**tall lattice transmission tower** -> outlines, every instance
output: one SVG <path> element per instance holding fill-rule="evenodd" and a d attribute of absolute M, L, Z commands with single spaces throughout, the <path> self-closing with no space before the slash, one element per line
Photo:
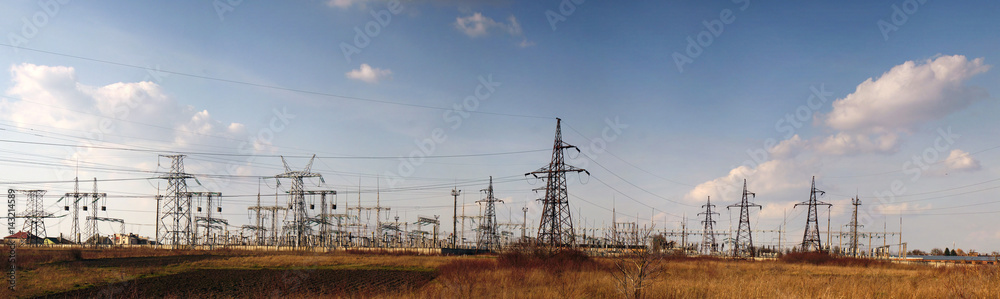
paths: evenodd
<path fill-rule="evenodd" d="M 744 179 L 744 186 L 743 186 L 741 203 L 727 206 L 727 209 L 735 207 L 740 207 L 740 216 L 739 223 L 733 250 L 733 256 L 756 257 L 756 251 L 753 243 L 750 219 L 750 208 L 755 207 L 761 210 L 762 206 L 749 202 L 749 197 L 755 198 L 755 193 L 748 191 L 746 179 Z"/>
<path fill-rule="evenodd" d="M 706 210 L 697 215 L 704 215 L 705 219 L 702 221 L 703 227 L 703 237 L 701 249 L 703 254 L 714 254 L 717 250 L 717 244 L 714 231 L 715 220 L 713 220 L 713 215 L 720 215 L 712 209 L 716 206 L 711 203 L 709 196 L 706 204 L 701 206 Z"/>
<path fill-rule="evenodd" d="M 97 184 L 97 179 L 94 177 L 94 188 L 92 193 L 86 193 L 81 195 L 85 196 L 89 196 L 91 200 L 91 216 L 87 217 L 88 222 L 85 231 L 85 235 L 88 236 L 83 242 L 93 241 L 95 245 L 100 243 L 97 223 L 98 219 L 98 202 L 106 200 L 107 194 L 105 193 L 98 193 Z M 102 209 L 105 209 L 102 205 Z"/>
<path fill-rule="evenodd" d="M 858 222 L 857 216 L 858 208 L 862 203 L 859 197 L 857 195 L 852 199 L 851 203 L 853 207 L 852 218 L 850 225 L 849 223 L 850 231 L 850 238 L 849 251 L 851 255 L 856 257 L 858 255 L 859 245 L 858 232 L 858 228 L 862 226 Z"/>
<path fill-rule="evenodd" d="M 284 178 L 292 180 L 292 185 L 289 191 L 290 198 L 289 201 L 289 207 L 293 216 L 291 233 L 293 234 L 295 245 L 297 247 L 307 244 L 309 235 L 311 234 L 312 229 L 310 224 L 311 220 L 307 214 L 305 196 L 307 192 L 304 189 L 303 178 L 318 177 L 322 180 L 322 175 L 317 173 L 312 173 L 311 168 L 316 157 L 314 154 L 304 169 L 300 171 L 293 171 L 289 166 L 283 157 L 281 157 L 285 172 L 274 177 L 277 178 Z"/>
<path fill-rule="evenodd" d="M 569 206 L 566 173 L 571 172 L 590 174 L 586 170 L 565 164 L 563 151 L 569 149 L 575 149 L 579 152 L 579 148 L 563 141 L 561 133 L 561 119 L 557 118 L 557 124 L 551 160 L 549 165 L 527 174 L 546 181 L 545 196 L 541 199 L 544 204 L 537 237 L 540 243 L 554 247 L 567 245 L 572 246 L 575 242 L 575 234 Z"/>
<path fill-rule="evenodd" d="M 802 243 L 801 245 L 803 251 L 817 250 L 823 250 L 819 230 L 817 206 L 821 205 L 832 206 L 831 204 L 819 201 L 818 200 L 818 196 L 824 195 L 826 191 L 822 191 L 816 188 L 815 183 L 815 178 L 813 175 L 812 179 L 810 197 L 808 201 L 806 202 L 795 204 L 794 207 L 801 205 L 806 205 L 808 208 L 808 215 Z"/>
<path fill-rule="evenodd" d="M 503 201 L 495 198 L 491 175 L 488 188 L 480 191 L 485 192 L 485 198 L 481 200 L 477 201 L 477 203 L 486 203 L 484 218 L 479 228 L 480 234 L 478 241 L 477 247 L 481 249 L 490 250 L 498 250 L 500 246 L 500 239 L 498 233 L 495 206 L 496 201 L 502 203 Z"/>
<path fill-rule="evenodd" d="M 46 230 L 44 222 L 44 218 L 50 218 L 51 214 L 46 213 L 44 209 L 43 200 L 46 190 L 17 190 L 17 192 L 24 194 L 27 198 L 26 209 L 22 216 L 18 216 L 18 218 L 24 218 L 22 230 L 36 237 L 35 239 L 28 239 L 28 243 L 36 243 L 41 241 L 41 239 L 46 237 Z"/>
<path fill-rule="evenodd" d="M 187 191 L 186 179 L 194 177 L 184 172 L 183 160 L 186 155 L 159 155 L 163 157 L 171 159 L 171 171 L 164 174 L 159 178 L 167 180 L 168 184 L 165 195 L 157 197 L 158 206 L 157 235 L 157 241 L 162 244 L 169 242 L 172 246 L 185 245 L 193 245 L 193 234 L 192 207 L 191 198 L 185 195 Z"/>

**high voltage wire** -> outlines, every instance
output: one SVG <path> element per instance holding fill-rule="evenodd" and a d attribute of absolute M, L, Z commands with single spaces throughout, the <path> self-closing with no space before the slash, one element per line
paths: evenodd
<path fill-rule="evenodd" d="M 68 144 L 64 144 L 2 139 L 0 143 L 8 143 L 64 147 L 81 147 L 110 150 L 129 151 L 138 152 L 169 153 L 190 155 L 211 156 L 248 157 L 265 157 L 276 158 L 280 157 L 291 158 L 309 158 L 313 156 L 309 155 L 284 155 L 262 154 L 243 154 L 223 153 L 201 152 L 160 150 L 97 146 L 84 146 Z M 531 150 L 489 153 L 446 155 L 428 155 L 421 157 L 430 159 L 441 158 L 454 158 L 477 157 L 509 155 L 547 151 L 550 149 L 537 149 Z M 403 156 L 316 156 L 316 158 L 329 159 L 406 159 L 409 157 Z"/>
<path fill-rule="evenodd" d="M 357 101 L 390 105 L 394 105 L 443 111 L 449 111 L 453 110 L 452 108 L 423 105 L 383 100 L 372 99 L 321 92 L 256 83 L 193 74 L 176 71 L 156 69 L 156 72 L 164 73 L 199 79 L 221 82 L 254 87 L 285 91 L 313 95 Z M 112 61 L 49 51 L 16 46 L 0 43 L 0 46 L 22 50 L 89 61 L 149 71 L 149 68 L 130 64 Z M 478 114 L 541 119 L 553 119 L 554 117 L 518 114 L 502 113 L 482 111 L 464 111 L 469 113 Z"/>

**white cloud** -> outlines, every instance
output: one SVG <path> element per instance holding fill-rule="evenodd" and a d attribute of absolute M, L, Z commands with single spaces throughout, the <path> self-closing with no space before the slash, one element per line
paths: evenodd
<path fill-rule="evenodd" d="M 815 150 L 820 153 L 835 156 L 840 156 L 853 155 L 865 153 L 877 153 L 888 154 L 895 153 L 898 149 L 900 141 L 899 135 L 894 133 L 874 134 L 876 135 L 848 133 L 841 132 L 822 139 L 814 145 Z"/>
<path fill-rule="evenodd" d="M 367 64 L 362 64 L 359 69 L 353 70 L 346 73 L 347 78 L 363 81 L 369 83 L 376 83 L 382 79 L 391 78 L 392 73 L 390 70 L 386 69 L 373 68 Z"/>
<path fill-rule="evenodd" d="M 981 170 L 981 165 L 979 161 L 973 157 L 968 152 L 958 149 L 953 149 L 944 162 L 945 166 L 948 171 L 966 171 L 971 172 Z"/>
<path fill-rule="evenodd" d="M 960 54 L 952 56 L 941 56 L 921 63 L 909 61 L 894 67 L 877 79 L 870 78 L 858 86 L 855 91 L 844 98 L 835 101 L 831 113 L 821 117 L 827 126 L 841 131 L 864 132 L 909 131 L 915 126 L 928 121 L 938 119 L 966 107 L 974 101 L 988 97 L 982 89 L 964 86 L 964 82 L 971 77 L 989 70 L 990 66 L 984 64 L 983 58 L 969 60 Z"/>
<path fill-rule="evenodd" d="M 507 23 L 496 21 L 477 12 L 469 16 L 456 18 L 454 25 L 458 30 L 470 37 L 480 37 L 489 35 L 491 32 L 498 31 L 513 36 L 522 36 L 522 30 L 520 25 L 514 16 L 510 16 Z M 528 44 L 527 40 L 523 40 L 521 44 Z"/>
<path fill-rule="evenodd" d="M 206 110 L 197 111 L 192 107 L 184 107 L 164 93 L 158 84 L 151 82 L 115 83 L 103 86 L 89 86 L 77 82 L 75 69 L 71 67 L 24 64 L 11 66 L 12 85 L 5 93 L 20 100 L 2 102 L 0 106 L 0 117 L 11 120 L 21 129 L 39 129 L 67 132 L 85 139 L 81 144 L 99 144 L 103 142 L 125 143 L 138 147 L 164 148 L 163 144 L 168 144 L 167 150 L 190 150 L 199 148 L 245 134 L 245 129 L 242 124 L 234 123 L 225 124 L 212 118 Z M 72 158 L 87 160 L 86 156 L 95 150 L 85 150 L 73 153 Z M 139 165 L 144 162 L 121 160 L 119 165 Z M 234 145 L 232 151 L 237 151 Z"/>
<path fill-rule="evenodd" d="M 988 96 L 982 89 L 963 85 L 969 78 L 989 70 L 990 66 L 985 65 L 982 58 L 970 60 L 960 55 L 942 56 L 920 63 L 909 61 L 894 67 L 877 79 L 869 79 L 857 86 L 856 91 L 833 103 L 833 109 L 828 115 L 818 115 L 813 125 L 829 127 L 835 131 L 829 135 L 816 137 L 805 140 L 796 135 L 768 149 L 771 154 L 770 160 L 748 163 L 733 169 L 725 176 L 699 184 L 684 197 L 693 201 L 703 201 L 706 196 L 737 196 L 743 178 L 750 180 L 751 189 L 762 193 L 777 192 L 808 186 L 796 183 L 814 173 L 818 173 L 825 159 L 862 154 L 890 154 L 899 151 L 902 138 L 924 123 L 942 118 Z M 955 150 L 946 161 L 948 170 L 973 171 L 981 168 L 979 162 L 964 152 Z"/>
<path fill-rule="evenodd" d="M 329 0 L 325 2 L 329 7 L 348 8 L 355 4 L 358 4 L 363 6 L 366 1 L 367 3 L 367 0 Z"/>
<path fill-rule="evenodd" d="M 747 180 L 749 192 L 758 192 L 758 194 L 767 194 L 792 188 L 808 188 L 808 182 L 803 179 L 808 177 L 817 166 L 813 160 L 803 161 L 784 159 L 766 161 L 754 167 L 745 165 L 732 169 L 728 175 L 697 185 L 684 198 L 692 202 L 703 202 L 707 196 L 724 201 L 737 201 L 742 194 L 743 180 Z"/>
<path fill-rule="evenodd" d="M 807 145 L 807 142 L 803 140 L 797 134 L 790 138 L 782 141 L 768 150 L 774 159 L 778 159 L 793 158 L 799 154 Z"/>

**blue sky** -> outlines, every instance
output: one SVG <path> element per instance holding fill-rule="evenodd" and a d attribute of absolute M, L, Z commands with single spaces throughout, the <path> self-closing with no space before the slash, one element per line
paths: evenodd
<path fill-rule="evenodd" d="M 325 176 L 326 185 L 356 203 L 359 176 L 364 206 L 373 204 L 377 176 L 381 199 L 404 221 L 415 221 L 416 215 L 443 215 L 450 220 L 450 182 L 466 190 L 467 214 L 479 212 L 474 202 L 489 176 L 497 177 L 497 195 L 508 201 L 500 209 L 500 222 L 521 222 L 520 207 L 529 206 L 528 222 L 537 225 L 539 208 L 530 189 L 538 186 L 520 176 L 547 164 L 556 116 L 564 119 L 564 140 L 583 147 L 590 157 L 571 156 L 573 164 L 586 164 L 593 177 L 570 177 L 574 218 L 589 227 L 610 223 L 612 204 L 621 218 L 675 230 L 687 214 L 689 227 L 700 225 L 694 217 L 708 194 L 720 207 L 739 200 L 738 181 L 745 177 L 764 209 L 756 216 L 754 227 L 777 230 L 787 209 L 788 239 L 798 242 L 806 216 L 790 205 L 807 199 L 809 179 L 814 174 L 832 207 L 832 227 L 848 223 L 848 198 L 856 193 L 876 207 L 866 227 L 898 230 L 899 214 L 903 213 L 904 239 L 912 250 L 958 246 L 983 252 L 1000 251 L 1000 233 L 991 224 L 1000 206 L 990 200 L 997 188 L 996 113 L 998 38 L 997 3 L 988 1 L 935 2 L 865 1 L 788 3 L 727 1 L 582 2 L 553 27 L 547 14 L 560 14 L 561 1 L 404 1 L 394 14 L 386 1 L 336 0 L 274 4 L 247 0 L 219 11 L 212 2 L 158 3 L 120 1 L 59 4 L 58 11 L 31 1 L 3 3 L 0 10 L 1 62 L 3 140 L 55 143 L 75 146 L 81 151 L 73 155 L 64 147 L 17 143 L 4 143 L 2 182 L 14 189 L 50 189 L 46 204 L 58 209 L 58 195 L 72 190 L 72 178 L 76 163 L 106 163 L 117 169 L 160 171 L 155 153 L 85 148 L 86 144 L 194 153 L 186 160 L 189 173 L 270 177 L 282 171 L 278 155 L 321 155 L 313 168 Z M 129 229 L 152 236 L 157 179 L 100 184 L 110 195 L 107 216 L 125 218 Z M 448 136 L 428 154 L 438 156 L 531 151 L 527 153 L 423 160 L 410 176 L 387 187 L 400 170 L 400 159 L 341 159 L 345 156 L 408 156 L 437 128 Z M 224 194 L 242 195 L 225 199 L 226 216 L 235 227 L 249 222 L 245 210 L 255 199 L 258 178 L 230 177 L 215 184 Z M 444 114 L 492 79 L 494 90 L 458 126 Z M 724 25 L 679 72 L 674 53 L 687 55 L 688 39 L 712 33 L 705 23 Z M 80 167 L 80 178 L 150 178 L 152 174 Z M 355 44 L 356 32 L 377 21 L 371 13 L 392 17 L 364 47 Z M 777 122 L 800 109 L 809 113 L 790 141 Z M 243 142 L 272 133 L 249 152 L 259 157 L 197 155 L 201 153 L 240 154 Z M 932 158 L 917 178 L 905 163 L 926 152 Z M 946 147 L 933 148 L 941 128 L 962 136 Z M 891 189 L 895 180 L 906 188 L 881 205 L 876 195 Z M 69 220 L 48 220 L 49 231 L 69 231 Z M 269 127 L 277 112 L 293 116 L 277 130 Z M 614 119 L 627 126 L 613 135 L 601 137 Z M 821 90 L 827 100 L 810 109 L 812 90 Z M 738 168 L 762 149 L 769 157 Z M 757 243 L 776 244 L 776 234 L 762 234 Z M 346 59 L 341 45 L 355 45 L 360 50 Z M 261 187 L 273 203 L 273 178 Z M 724 212 L 717 227 L 728 228 L 730 215 Z M 883 35 L 880 20 L 898 28 Z M 24 159 L 47 163 L 33 166 L 11 161 Z M 308 159 L 289 159 L 294 168 L 303 166 Z M 113 125 L 101 128 L 102 117 Z"/>

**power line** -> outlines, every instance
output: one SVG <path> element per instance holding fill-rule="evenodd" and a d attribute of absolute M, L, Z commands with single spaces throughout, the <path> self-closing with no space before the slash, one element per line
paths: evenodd
<path fill-rule="evenodd" d="M 0 143 L 9 143 L 50 146 L 63 147 L 83 147 L 99 149 L 140 152 L 152 152 L 161 153 L 165 152 L 189 155 L 216 156 L 245 157 L 264 157 L 277 158 L 282 156 L 280 155 L 250 154 L 218 153 L 208 152 L 194 152 L 145 149 L 98 146 L 81 146 L 77 145 L 53 143 L 2 139 Z M 548 151 L 548 149 L 536 149 L 534 150 L 529 150 L 502 152 L 469 154 L 445 155 L 429 155 L 421 157 L 430 159 L 437 158 L 454 158 L 477 157 L 491 156 L 510 155 Z M 317 158 L 328 159 L 404 159 L 409 157 L 403 156 L 316 156 Z M 312 157 L 304 155 L 300 156 L 291 155 L 285 157 L 294 158 L 307 158 Z"/>
<path fill-rule="evenodd" d="M 340 95 L 329 93 L 292 88 L 221 78 L 193 74 L 175 71 L 157 69 L 155 71 L 174 75 L 233 84 L 291 92 L 305 94 L 363 102 L 402 106 L 443 111 L 449 111 L 453 110 L 452 108 L 440 107 L 416 104 L 364 98 L 351 96 Z M 107 60 L 80 56 L 37 49 L 16 46 L 0 43 L 0 46 L 40 53 L 77 59 L 82 60 L 102 63 L 124 67 L 145 70 L 149 70 L 149 68 L 136 65 Z M 504 113 L 481 111 L 464 111 L 468 113 L 526 118 L 547 119 L 552 119 L 553 117 Z"/>

